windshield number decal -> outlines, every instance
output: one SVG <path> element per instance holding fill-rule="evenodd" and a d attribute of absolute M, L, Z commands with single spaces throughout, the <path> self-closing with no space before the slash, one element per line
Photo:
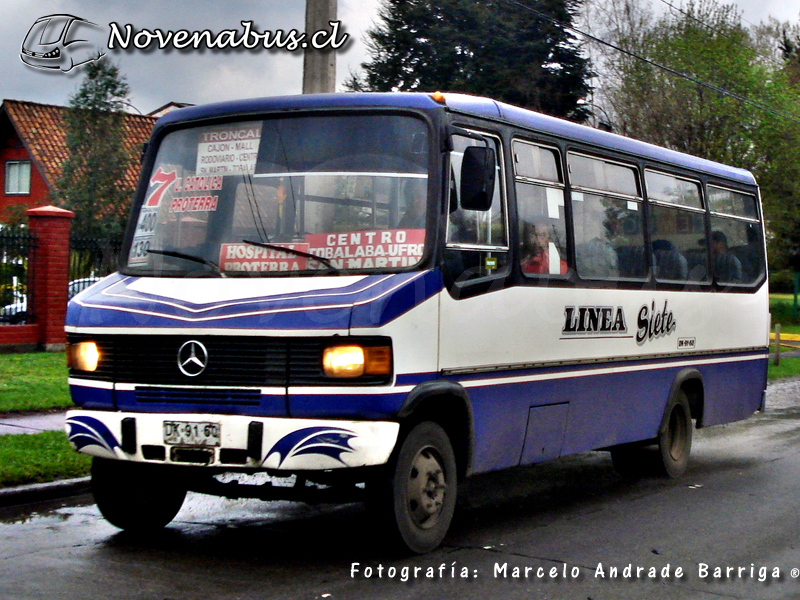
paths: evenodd
<path fill-rule="evenodd" d="M 150 180 L 150 186 L 160 184 L 150 193 L 145 202 L 144 207 L 149 208 L 157 208 L 163 196 L 169 187 L 177 181 L 177 175 L 175 171 L 165 172 L 159 167 Z"/>

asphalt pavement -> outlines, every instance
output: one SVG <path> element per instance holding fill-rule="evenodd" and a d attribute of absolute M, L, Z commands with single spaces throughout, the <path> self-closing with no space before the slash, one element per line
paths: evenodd
<path fill-rule="evenodd" d="M 455 521 L 441 549 L 420 557 L 398 556 L 388 551 L 363 506 L 232 500 L 190 493 L 173 524 L 159 532 L 120 532 L 104 519 L 88 495 L 0 509 L 0 598 L 17 600 L 113 598 L 128 600 L 376 600 L 485 599 L 535 600 L 800 600 L 800 377 L 773 382 L 767 391 L 767 411 L 740 422 L 696 431 L 688 473 L 677 481 L 648 476 L 633 482 L 614 473 L 608 452 L 587 452 L 528 467 L 481 474 L 463 482 Z"/>

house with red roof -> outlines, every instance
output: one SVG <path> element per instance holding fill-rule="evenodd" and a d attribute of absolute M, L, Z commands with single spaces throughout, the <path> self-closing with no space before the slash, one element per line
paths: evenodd
<path fill-rule="evenodd" d="M 53 204 L 55 196 L 55 185 L 61 175 L 62 165 L 67 156 L 65 123 L 63 118 L 68 107 L 5 99 L 0 106 L 0 224 L 8 219 L 10 208 L 20 206 L 26 209 Z M 125 137 L 125 148 L 130 149 L 139 147 L 149 139 L 156 117 L 148 115 L 126 114 L 124 119 Z M 125 177 L 124 185 L 134 188 L 138 179 L 139 163 L 131 165 Z"/>

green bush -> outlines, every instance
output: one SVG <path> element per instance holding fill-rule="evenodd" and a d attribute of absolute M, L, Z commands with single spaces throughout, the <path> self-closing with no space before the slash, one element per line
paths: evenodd
<path fill-rule="evenodd" d="M 770 293 L 774 293 L 793 294 L 794 290 L 794 272 L 791 270 L 786 269 L 786 270 L 771 272 L 769 276 L 769 285 Z"/>
<path fill-rule="evenodd" d="M 780 323 L 783 326 L 800 325 L 800 318 L 794 316 L 794 302 L 792 296 L 776 297 L 771 295 L 770 300 L 770 311 L 772 318 L 772 324 Z M 783 331 L 789 331 L 785 329 Z"/>

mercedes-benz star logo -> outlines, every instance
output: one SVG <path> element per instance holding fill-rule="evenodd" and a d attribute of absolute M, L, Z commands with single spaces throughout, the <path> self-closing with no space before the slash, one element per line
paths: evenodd
<path fill-rule="evenodd" d="M 191 340 L 184 343 L 180 348 L 178 352 L 177 362 L 180 370 L 183 374 L 189 377 L 194 377 L 200 375 L 206 368 L 208 364 L 208 353 L 205 347 L 201 342 L 195 340 Z"/>

